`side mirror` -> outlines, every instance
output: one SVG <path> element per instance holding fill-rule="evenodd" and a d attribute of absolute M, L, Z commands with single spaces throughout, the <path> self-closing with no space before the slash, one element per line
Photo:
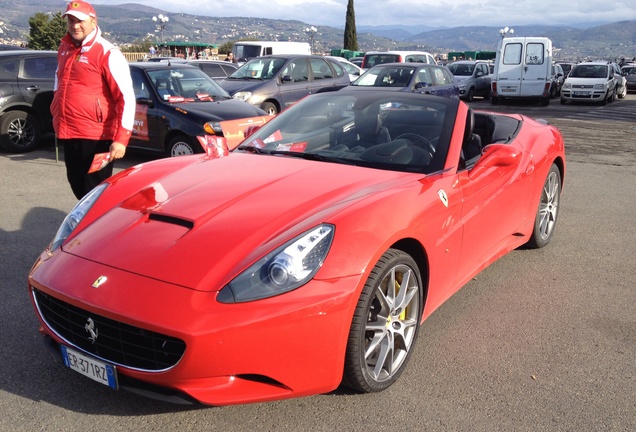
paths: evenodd
<path fill-rule="evenodd" d="M 516 149 L 506 144 L 489 144 L 484 147 L 482 151 L 482 156 L 475 165 L 469 172 L 469 176 L 470 180 L 478 178 L 486 169 L 493 167 L 500 167 L 511 166 L 519 163 L 521 157 L 520 153 L 516 151 Z"/>
<path fill-rule="evenodd" d="M 138 97 L 140 98 L 136 98 L 136 103 L 140 105 L 152 106 L 153 104 L 153 103 L 152 99 L 145 97 Z"/>
<path fill-rule="evenodd" d="M 414 88 L 417 90 L 431 86 L 430 85 L 430 83 L 422 82 L 418 82 L 415 86 Z"/>
<path fill-rule="evenodd" d="M 284 83 L 285 82 L 291 82 L 293 81 L 292 77 L 288 75 L 284 75 L 282 78 L 282 82 Z"/>

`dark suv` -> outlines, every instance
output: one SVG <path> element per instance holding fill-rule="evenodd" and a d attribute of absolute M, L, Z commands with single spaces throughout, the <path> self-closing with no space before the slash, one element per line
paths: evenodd
<path fill-rule="evenodd" d="M 50 111 L 50 106 L 53 96 L 54 77 L 57 66 L 57 52 L 53 51 L 19 50 L 0 52 L 0 147 L 6 151 L 13 152 L 26 152 L 32 150 L 37 144 L 42 132 L 52 132 L 52 119 Z"/>

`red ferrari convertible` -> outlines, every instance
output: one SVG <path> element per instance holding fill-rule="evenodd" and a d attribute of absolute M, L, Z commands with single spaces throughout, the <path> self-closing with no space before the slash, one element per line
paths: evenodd
<path fill-rule="evenodd" d="M 104 385 L 166 400 L 221 405 L 272 400 L 328 392 L 342 385 L 357 392 L 376 392 L 387 388 L 404 372 L 424 319 L 475 275 L 507 252 L 523 245 L 534 249 L 549 244 L 554 232 L 565 171 L 564 143 L 556 127 L 523 116 L 476 112 L 459 100 L 432 96 L 369 91 L 352 93 L 334 92 L 309 96 L 259 128 L 227 156 L 195 155 L 149 162 L 118 173 L 86 195 L 67 216 L 48 248 L 43 252 L 28 275 L 29 292 L 44 335 L 66 367 Z"/>

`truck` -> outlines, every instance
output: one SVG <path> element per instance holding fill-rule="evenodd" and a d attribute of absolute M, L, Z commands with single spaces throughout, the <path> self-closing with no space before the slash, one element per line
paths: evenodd
<path fill-rule="evenodd" d="M 234 43 L 232 51 L 237 62 L 240 64 L 244 63 L 252 58 L 268 55 L 287 54 L 302 54 L 311 55 L 311 47 L 309 43 L 305 42 L 273 41 L 239 41 Z"/>
<path fill-rule="evenodd" d="M 501 99 L 522 98 L 537 98 L 543 106 L 547 106 L 550 101 L 552 78 L 552 41 L 546 37 L 506 37 L 501 39 L 497 46 L 493 77 L 491 84 L 491 104 L 497 104 Z"/>

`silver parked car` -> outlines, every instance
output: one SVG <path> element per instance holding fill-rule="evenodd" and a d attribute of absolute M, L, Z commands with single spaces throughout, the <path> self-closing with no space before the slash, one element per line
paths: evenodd
<path fill-rule="evenodd" d="M 488 62 L 484 61 L 473 61 L 468 60 L 464 61 L 457 61 L 447 65 L 454 77 L 454 83 L 458 86 L 460 98 L 469 102 L 473 100 L 474 96 L 481 96 L 486 99 L 490 99 L 490 90 L 492 77 Z"/>

